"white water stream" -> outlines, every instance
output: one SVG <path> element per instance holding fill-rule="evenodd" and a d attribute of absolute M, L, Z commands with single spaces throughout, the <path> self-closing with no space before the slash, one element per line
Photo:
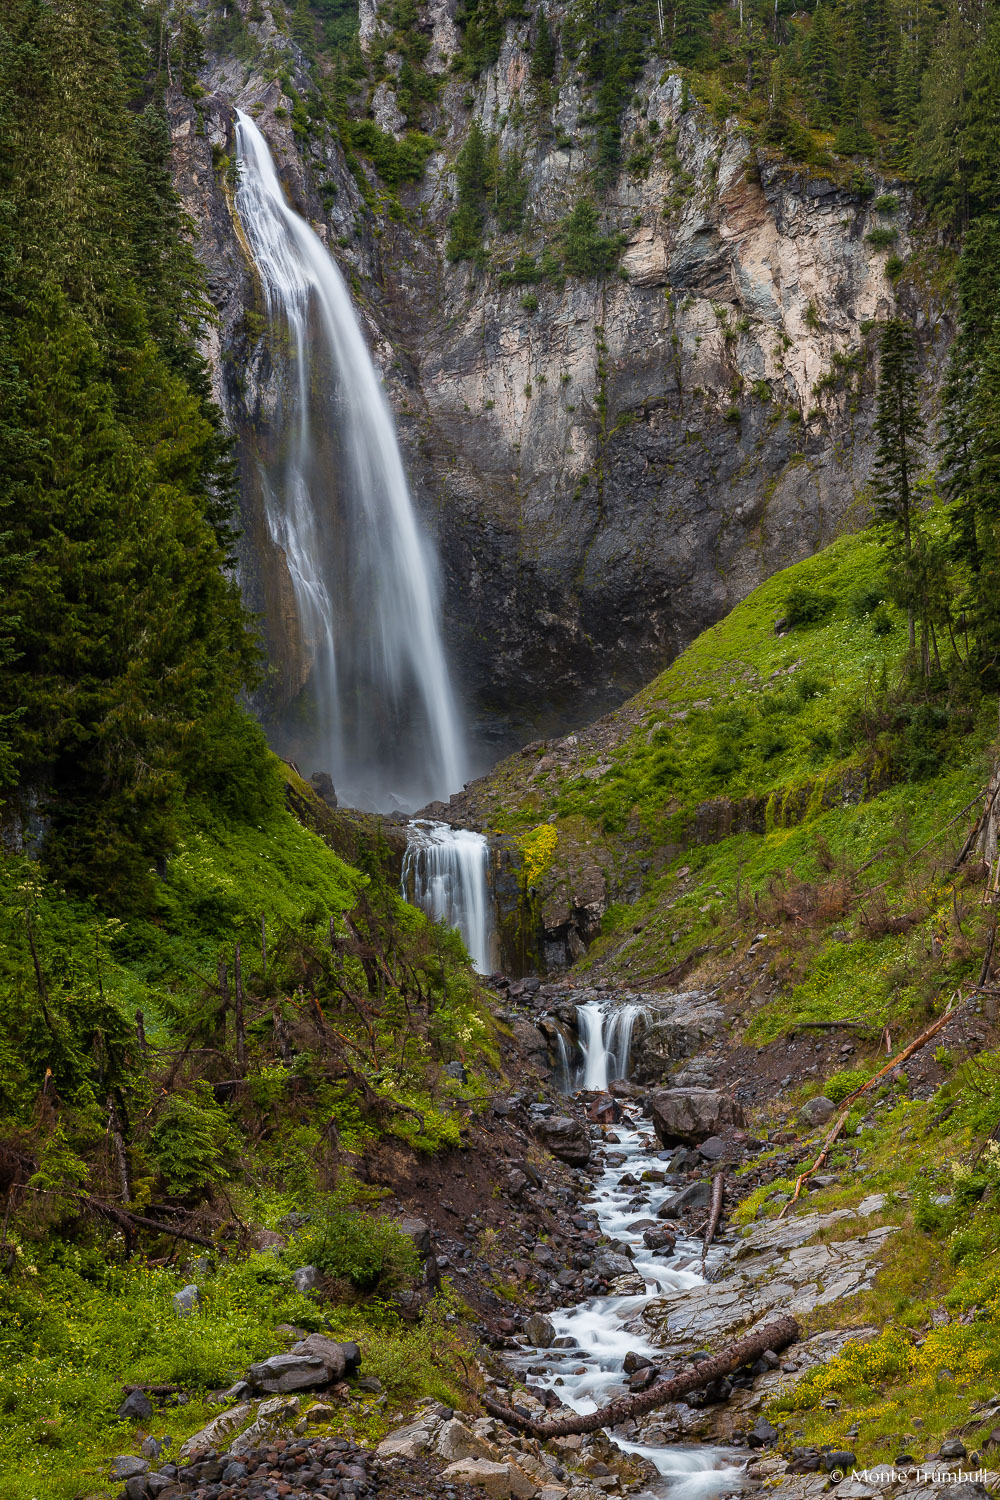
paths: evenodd
<path fill-rule="evenodd" d="M 677 1184 L 652 1185 L 646 1203 L 634 1205 L 636 1188 L 620 1182 L 628 1172 L 639 1178 L 651 1162 L 650 1149 L 656 1150 L 650 1126 L 627 1119 L 612 1128 L 616 1141 L 608 1147 L 617 1164 L 606 1164 L 589 1204 L 597 1213 L 602 1233 L 631 1247 L 635 1272 L 646 1281 L 643 1294 L 597 1298 L 548 1314 L 559 1338 L 572 1338 L 573 1348 L 534 1349 L 516 1359 L 517 1370 L 545 1365 L 547 1374 L 530 1378 L 528 1382 L 555 1389 L 565 1406 L 584 1414 L 614 1398 L 624 1385 L 623 1361 L 629 1350 L 663 1364 L 670 1354 L 652 1343 L 640 1330 L 639 1315 L 649 1300 L 665 1292 L 703 1286 L 700 1243 L 678 1240 L 673 1256 L 647 1250 L 635 1222 L 655 1218 L 658 1207 L 677 1190 Z M 671 1500 L 708 1500 L 740 1490 L 743 1473 L 742 1461 L 726 1450 L 709 1446 L 635 1444 L 615 1436 L 618 1446 L 652 1461 L 665 1485 L 649 1494 L 668 1494 Z M 638 1006 L 628 1018 L 625 1007 L 610 1011 L 599 1001 L 578 1008 L 586 1077 L 604 1077 L 604 1085 L 584 1081 L 583 1088 L 606 1087 L 607 1080 L 622 1075 L 615 1071 L 621 1054 L 611 1048 L 625 1046 L 623 1067 L 627 1067 L 632 1026 Z M 709 1252 L 709 1265 L 723 1253 L 715 1248 Z"/>
<path fill-rule="evenodd" d="M 271 357 L 284 380 L 279 409 L 268 418 L 278 437 L 279 459 L 261 466 L 270 538 L 286 559 L 304 648 L 312 664 L 309 686 L 316 721 L 307 735 L 316 769 L 331 772 L 341 802 L 373 808 L 417 808 L 462 786 L 465 750 L 440 634 L 436 560 L 415 516 L 388 402 L 363 337 L 347 287 L 330 253 L 308 224 L 289 206 L 266 141 L 252 118 L 237 111 L 236 144 L 239 173 L 236 206 L 260 279 L 272 333 Z"/>
<path fill-rule="evenodd" d="M 467 829 L 454 829 L 445 823 L 417 820 L 408 825 L 408 845 L 403 864 L 401 886 L 404 899 L 420 907 L 433 919 L 458 929 L 477 971 L 486 975 L 496 967 L 496 939 L 493 902 L 489 876 L 489 848 L 484 836 Z"/>

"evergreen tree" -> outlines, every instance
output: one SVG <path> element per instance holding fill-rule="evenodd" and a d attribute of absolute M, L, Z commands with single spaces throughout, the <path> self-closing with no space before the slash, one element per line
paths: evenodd
<path fill-rule="evenodd" d="M 806 66 L 811 98 L 811 116 L 815 124 L 827 128 L 836 117 L 839 104 L 839 86 L 837 50 L 828 8 L 820 0 L 815 9 L 806 46 Z"/>
<path fill-rule="evenodd" d="M 479 120 L 474 119 L 456 161 L 456 183 L 458 194 L 458 205 L 450 220 L 450 234 L 446 249 L 448 259 L 454 261 L 476 258 L 482 252 L 485 221 L 485 198 L 487 183 L 487 162 L 490 146 Z"/>
<path fill-rule="evenodd" d="M 537 86 L 547 85 L 554 77 L 556 62 L 556 51 L 555 42 L 545 10 L 539 10 L 535 40 L 531 55 L 530 66 L 531 77 Z"/>
<path fill-rule="evenodd" d="M 672 56 L 679 62 L 688 65 L 694 65 L 702 54 L 708 39 L 710 7 L 709 0 L 674 0 Z"/>
<path fill-rule="evenodd" d="M 207 399 L 207 378 L 193 344 L 205 297 L 166 171 L 164 121 L 137 99 L 135 0 L 8 0 L 0 24 L 0 375 L 9 395 L 0 475 L 10 511 L 0 546 L 6 559 L 5 620 L 0 623 L 0 720 L 7 719 L 20 782 L 43 796 L 51 822 L 42 853 L 66 885 L 99 890 L 106 903 L 133 910 L 152 900 L 151 863 L 171 849 L 180 801 L 252 669 L 255 652 L 235 582 L 227 572 L 232 500 L 228 454 Z"/>
<path fill-rule="evenodd" d="M 918 521 L 916 510 L 916 481 L 919 474 L 924 443 L 924 425 L 920 408 L 916 341 L 912 327 L 901 318 L 890 319 L 882 328 L 875 425 L 877 445 L 872 486 L 875 520 L 884 528 L 897 597 L 908 609 L 911 650 L 915 643 L 914 615 L 921 596 L 912 568 Z"/>

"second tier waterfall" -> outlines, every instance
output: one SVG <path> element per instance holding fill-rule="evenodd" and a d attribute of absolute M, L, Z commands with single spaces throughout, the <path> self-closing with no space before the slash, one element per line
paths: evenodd
<path fill-rule="evenodd" d="M 342 801 L 373 808 L 416 807 L 458 789 L 466 773 L 464 745 L 440 634 L 436 560 L 414 512 L 388 402 L 364 340 L 346 284 L 323 242 L 288 203 L 265 139 L 252 119 L 238 111 L 236 141 L 239 175 L 235 204 L 259 277 L 271 332 L 270 353 L 277 379 L 279 408 L 262 417 L 259 473 L 270 543 L 282 555 L 294 598 L 295 628 L 305 666 L 308 709 L 295 733 L 310 770 L 330 771 Z"/>
<path fill-rule="evenodd" d="M 487 840 L 481 834 L 465 829 L 454 829 L 445 823 L 417 820 L 408 826 L 408 844 L 402 870 L 402 893 L 407 901 L 422 908 L 433 919 L 458 929 L 475 968 L 481 973 L 490 973 L 496 965 L 496 937 Z"/>
<path fill-rule="evenodd" d="M 643 1014 L 642 1007 L 632 1002 L 626 1002 L 611 1006 L 599 1001 L 589 1001 L 576 1007 L 579 1044 L 573 1056 L 559 1034 L 561 1086 L 568 1093 L 576 1089 L 605 1090 L 612 1080 L 627 1077 L 629 1073 L 632 1035 L 636 1020 Z"/>

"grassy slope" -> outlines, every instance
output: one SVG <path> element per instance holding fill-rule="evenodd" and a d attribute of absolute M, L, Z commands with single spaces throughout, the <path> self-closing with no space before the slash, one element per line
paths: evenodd
<path fill-rule="evenodd" d="M 221 953 L 232 966 L 233 943 L 242 940 L 247 994 L 260 992 L 260 921 L 266 915 L 271 964 L 278 974 L 290 935 L 325 931 L 369 889 L 369 878 L 344 862 L 286 812 L 278 801 L 248 819 L 194 807 L 181 846 L 167 866 L 155 919 L 121 922 L 46 885 L 32 861 L 8 855 L 0 866 L 0 994 L 5 1016 L 0 1095 L 40 1166 L 6 1234 L 15 1249 L 14 1268 L 0 1280 L 0 1496 L 5 1500 L 102 1494 L 110 1456 L 135 1450 L 135 1426 L 114 1421 L 123 1382 L 178 1383 L 195 1392 L 192 1402 L 157 1413 L 151 1430 L 179 1442 L 215 1413 L 200 1398 L 209 1388 L 229 1385 L 252 1359 L 275 1351 L 277 1322 L 321 1327 L 317 1305 L 294 1292 L 292 1270 L 317 1255 L 314 1247 L 293 1244 L 283 1256 L 243 1260 L 208 1251 L 211 1267 L 197 1273 L 206 1301 L 197 1319 L 179 1320 L 169 1298 L 192 1274 L 179 1268 L 199 1247 L 160 1239 L 165 1264 L 126 1260 L 120 1235 L 110 1234 L 72 1209 L 74 1173 L 84 1172 L 81 1186 L 102 1192 L 105 1120 L 69 1097 L 53 1119 L 38 1091 L 47 1048 L 27 934 L 30 927 L 56 1022 L 102 994 L 109 1025 L 132 1029 L 134 1012 L 142 1009 L 151 1044 L 175 1047 L 211 983 Z M 221 1155 L 212 1187 L 244 1222 L 274 1229 L 288 1211 L 349 1205 L 350 1216 L 379 1196 L 344 1179 L 331 1199 L 324 1164 L 331 1120 L 344 1150 L 359 1149 L 387 1130 L 425 1151 L 454 1143 L 482 1091 L 480 1067 L 491 1058 L 488 1022 L 458 946 L 429 936 L 422 914 L 400 905 L 395 918 L 411 959 L 430 941 L 433 962 L 447 973 L 448 1001 L 436 1005 L 434 1034 L 416 1035 L 373 1075 L 374 1087 L 423 1111 L 419 1128 L 413 1114 L 365 1115 L 350 1092 L 312 1082 L 307 1054 L 289 1071 L 267 1057 L 266 1037 L 253 1041 L 247 1107 L 228 1111 L 232 1145 Z M 460 1336 L 441 1312 L 416 1331 L 405 1328 L 377 1301 L 348 1294 L 342 1305 L 323 1309 L 342 1333 L 364 1344 L 367 1372 L 382 1377 L 390 1407 L 368 1397 L 345 1408 L 343 1423 L 374 1436 L 399 1404 L 428 1391 L 455 1401 L 449 1381 Z M 133 1046 L 128 1096 L 135 1115 L 129 1149 L 134 1175 L 133 1208 L 163 1193 L 140 1122 L 160 1091 L 149 1087 Z M 437 1058 L 464 1055 L 472 1075 L 468 1086 L 440 1079 Z M 190 1090 L 192 1079 L 180 1075 L 176 1087 Z"/>
<path fill-rule="evenodd" d="M 601 935 L 577 970 L 651 987 L 688 957 L 682 985 L 720 984 L 734 1039 L 762 1046 L 804 1021 L 854 1020 L 860 1073 L 827 1084 L 838 1098 L 886 1061 L 879 1034 L 888 1025 L 895 1050 L 978 978 L 990 916 L 976 870 L 952 872 L 988 778 L 996 720 L 994 700 L 954 707 L 954 722 L 918 705 L 908 724 L 874 713 L 868 737 L 844 732 L 865 697 L 898 680 L 906 629 L 896 615 L 887 634 L 875 634 L 869 592 L 880 593 L 878 552 L 865 537 L 848 538 L 765 584 L 590 738 L 582 736 L 569 768 L 551 772 L 543 795 L 527 787 L 523 760 L 508 762 L 504 773 L 520 781 L 523 803 L 507 824 L 517 832 L 547 816 L 565 841 L 582 815 L 590 836 L 649 860 L 651 868 L 639 900 L 610 909 Z M 936 1042 L 934 1076 L 945 1079 L 931 1099 L 912 1099 L 904 1077 L 856 1108 L 827 1165 L 839 1182 L 810 1197 L 810 1208 L 849 1207 L 874 1190 L 889 1194 L 883 1221 L 898 1225 L 873 1290 L 815 1312 L 806 1329 L 873 1324 L 884 1331 L 873 1344 L 853 1346 L 769 1409 L 785 1444 L 824 1443 L 856 1451 L 861 1463 L 934 1453 L 944 1435 L 961 1427 L 971 1454 L 997 1423 L 975 1415 L 1000 1382 L 1000 1152 L 987 1140 L 1000 1118 L 1000 1037 L 994 1000 L 973 994 L 959 1005 L 970 1030 L 957 1051 Z M 700 799 L 769 794 L 767 829 L 676 852 L 677 840 Z M 894 780 L 884 791 L 823 806 L 816 790 L 853 766 L 892 765 Z M 836 600 L 828 619 L 777 637 L 773 628 L 794 583 Z M 817 1080 L 772 1100 L 758 1126 L 794 1128 L 797 1105 L 825 1086 Z M 780 1208 L 775 1181 L 746 1200 L 737 1218 L 772 1217 Z M 806 784 L 815 792 L 800 820 L 782 823 L 786 790 Z M 727 767 L 726 724 L 737 752 Z M 580 771 L 608 766 L 593 782 Z"/>

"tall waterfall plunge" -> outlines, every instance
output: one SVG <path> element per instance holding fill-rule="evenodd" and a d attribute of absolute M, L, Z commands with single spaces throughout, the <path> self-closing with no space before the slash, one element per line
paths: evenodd
<path fill-rule="evenodd" d="M 304 651 L 312 664 L 308 685 L 316 722 L 305 731 L 314 768 L 331 772 L 342 801 L 375 808 L 417 807 L 460 788 L 465 772 L 465 750 L 441 640 L 435 558 L 420 531 L 410 498 L 390 408 L 362 335 L 346 284 L 318 235 L 288 205 L 266 141 L 252 119 L 238 111 L 236 137 L 239 180 L 235 204 L 260 277 L 276 351 L 287 342 L 287 375 L 274 425 L 281 436 L 277 459 L 261 466 L 269 539 L 285 555 Z"/>

